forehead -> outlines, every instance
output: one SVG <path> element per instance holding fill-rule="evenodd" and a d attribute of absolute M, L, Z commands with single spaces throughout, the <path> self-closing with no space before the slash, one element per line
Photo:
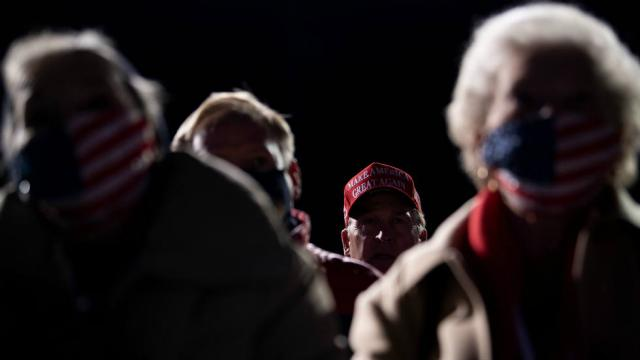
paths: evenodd
<path fill-rule="evenodd" d="M 350 216 L 355 218 L 375 211 L 386 210 L 393 212 L 401 211 L 403 212 L 415 208 L 415 205 L 405 196 L 396 190 L 386 189 L 379 189 L 366 194 L 357 200 L 350 212 Z"/>
<path fill-rule="evenodd" d="M 27 116 L 34 111 L 41 112 L 55 112 L 64 116 L 87 109 L 96 104 L 105 104 L 127 102 L 130 94 L 124 85 L 124 75 L 117 71 L 111 63 L 97 54 L 87 51 L 75 51 L 45 56 L 27 63 L 25 87 L 18 92 L 14 98 L 16 106 L 27 108 Z"/>
<path fill-rule="evenodd" d="M 504 87 L 523 88 L 544 95 L 552 95 L 569 91 L 580 91 L 589 90 L 595 83 L 595 73 L 592 60 L 583 50 L 564 45 L 566 46 L 541 46 L 521 51 L 511 51 L 507 61 L 499 72 L 499 83 Z"/>
<path fill-rule="evenodd" d="M 51 90 L 57 92 L 72 92 L 81 90 L 86 87 L 93 87 L 107 83 L 116 75 L 115 70 L 111 63 L 102 57 L 90 51 L 73 51 L 58 54 L 54 54 L 33 60 L 28 64 L 27 68 L 30 74 L 28 83 L 32 88 L 41 91 Z"/>
<path fill-rule="evenodd" d="M 214 114 L 208 115 L 203 118 L 201 126 L 205 128 L 206 132 L 207 142 L 210 146 L 219 147 L 234 147 L 249 144 L 263 144 L 269 139 L 267 130 L 261 124 L 244 114 L 231 112 L 224 114 Z"/>

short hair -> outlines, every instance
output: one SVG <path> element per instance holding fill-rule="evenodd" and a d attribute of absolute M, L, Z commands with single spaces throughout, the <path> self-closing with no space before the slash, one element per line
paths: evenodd
<path fill-rule="evenodd" d="M 290 165 L 294 158 L 294 136 L 289 125 L 282 114 L 277 112 L 258 100 L 255 96 L 246 91 L 234 91 L 230 92 L 216 92 L 211 94 L 181 125 L 177 131 L 171 145 L 172 150 L 183 150 L 192 146 L 193 137 L 205 118 L 209 117 L 214 124 L 231 114 L 238 114 L 246 116 L 266 130 L 269 138 L 276 140 L 283 155 L 286 168 Z"/>
<path fill-rule="evenodd" d="M 78 52 L 88 52 L 96 55 L 105 60 L 116 71 L 122 74 L 127 86 L 131 91 L 133 96 L 138 100 L 146 117 L 153 122 L 160 137 L 166 136 L 166 127 L 162 113 L 162 107 L 164 92 L 160 84 L 154 81 L 141 76 L 122 54 L 117 51 L 112 40 L 105 35 L 95 30 L 83 30 L 79 31 L 46 31 L 26 36 L 18 39 L 11 44 L 2 64 L 2 70 L 6 95 L 3 124 L 2 144 L 4 157 L 10 161 L 15 154 L 12 138 L 18 126 L 13 113 L 11 100 L 17 90 L 21 88 L 29 78 L 28 74 L 32 69 L 32 65 L 43 61 L 50 57 Z"/>
<path fill-rule="evenodd" d="M 579 50 L 587 56 L 593 64 L 594 74 L 603 91 L 602 95 L 615 118 L 622 128 L 622 157 L 615 167 L 613 177 L 608 181 L 617 186 L 626 186 L 633 182 L 637 175 L 635 155 L 638 145 L 638 134 L 640 130 L 640 67 L 636 58 L 618 38 L 610 26 L 595 17 L 572 5 L 549 3 L 538 3 L 516 7 L 489 18 L 474 31 L 471 42 L 463 56 L 452 99 L 446 110 L 449 136 L 461 150 L 463 167 L 478 187 L 484 180 L 478 172 L 482 166 L 482 161 L 476 148 L 478 136 L 483 129 L 494 94 L 497 73 L 504 61 L 508 61 L 511 51 L 528 51 L 551 47 L 568 47 Z"/>

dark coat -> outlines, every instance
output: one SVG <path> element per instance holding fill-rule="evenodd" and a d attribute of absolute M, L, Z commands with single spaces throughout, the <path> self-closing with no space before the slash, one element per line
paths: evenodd
<path fill-rule="evenodd" d="M 290 245 L 268 214 L 269 200 L 250 179 L 224 162 L 212 160 L 206 165 L 185 154 L 168 154 L 155 168 L 144 200 L 136 215 L 117 233 L 104 240 L 82 243 L 69 241 L 64 232 L 56 231 L 30 206 L 11 191 L 0 192 L 0 358 L 7 358 L 16 351 L 22 359 L 44 355 L 48 358 L 81 359 L 328 359 L 341 358 L 333 340 L 337 332 L 332 301 L 325 282 Z"/>

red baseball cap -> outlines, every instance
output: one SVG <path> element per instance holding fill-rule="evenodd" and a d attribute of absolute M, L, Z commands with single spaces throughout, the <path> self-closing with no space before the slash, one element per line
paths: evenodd
<path fill-rule="evenodd" d="M 344 205 L 343 210 L 345 223 L 346 225 L 349 218 L 349 212 L 358 199 L 368 192 L 378 189 L 390 189 L 395 190 L 404 195 L 414 204 L 419 211 L 422 211 L 420 198 L 414 184 L 412 177 L 406 172 L 398 168 L 385 164 L 374 162 L 366 167 L 348 181 L 344 187 Z"/>

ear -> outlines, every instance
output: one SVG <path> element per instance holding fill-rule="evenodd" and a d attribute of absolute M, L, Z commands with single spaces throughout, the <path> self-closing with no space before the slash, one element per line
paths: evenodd
<path fill-rule="evenodd" d="M 426 229 L 422 229 L 422 230 L 419 235 L 419 239 L 422 243 L 422 241 L 426 241 L 427 237 L 428 237 L 428 233 Z"/>
<path fill-rule="evenodd" d="M 343 246 L 343 252 L 345 256 L 349 256 L 350 258 L 350 253 L 349 242 L 348 231 L 345 227 L 341 232 L 341 238 Z"/>
<path fill-rule="evenodd" d="M 291 179 L 292 183 L 292 196 L 293 200 L 297 200 L 300 198 L 302 190 L 301 175 L 301 171 L 297 159 L 293 159 L 290 164 L 288 169 L 288 173 Z"/>

